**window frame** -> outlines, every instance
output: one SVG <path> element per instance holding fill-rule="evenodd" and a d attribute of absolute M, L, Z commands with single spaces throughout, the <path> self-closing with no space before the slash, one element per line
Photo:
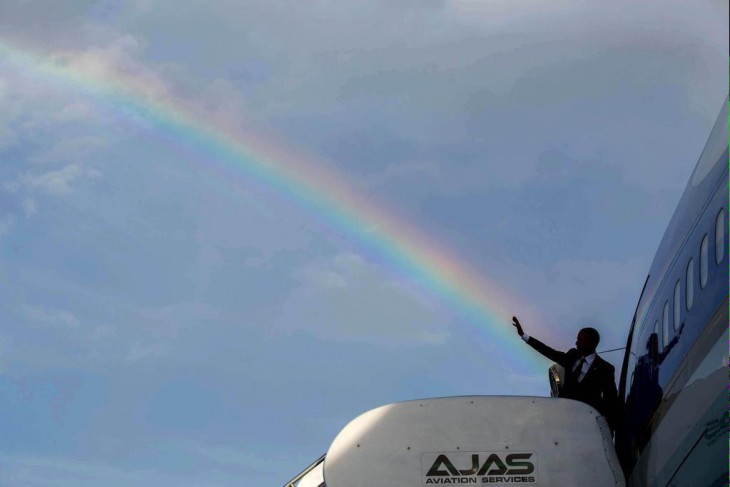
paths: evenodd
<path fill-rule="evenodd" d="M 691 257 L 688 262 L 686 269 L 685 276 L 686 278 L 685 283 L 685 308 L 687 311 L 691 311 L 694 301 L 694 259 L 695 258 Z"/>
<path fill-rule="evenodd" d="M 679 329 L 681 322 L 681 278 L 676 281 L 674 292 L 673 313 L 673 327 L 675 332 Z"/>
<path fill-rule="evenodd" d="M 704 289 L 707 284 L 709 276 L 709 235 L 706 233 L 703 237 L 700 246 L 700 260 L 699 271 L 700 277 L 699 281 L 700 285 L 700 289 Z"/>
<path fill-rule="evenodd" d="M 724 217 L 725 209 L 721 208 L 716 217 L 715 226 L 715 263 L 720 264 L 724 260 L 725 252 L 724 244 L 725 242 L 725 230 L 726 230 L 724 222 L 725 218 Z"/>
<path fill-rule="evenodd" d="M 662 348 L 665 348 L 667 345 L 669 333 L 669 301 L 665 299 L 662 316 L 662 335 L 661 340 Z"/>

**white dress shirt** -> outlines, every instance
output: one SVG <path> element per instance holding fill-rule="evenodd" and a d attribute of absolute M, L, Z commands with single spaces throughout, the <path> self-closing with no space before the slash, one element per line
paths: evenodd
<path fill-rule="evenodd" d="M 589 370 L 596 356 L 595 352 L 583 358 L 586 360 L 583 363 L 582 369 L 577 379 L 578 382 L 582 381 L 585 376 Z M 581 360 L 580 357 L 572 367 L 573 372 L 575 372 L 577 367 Z"/>
<path fill-rule="evenodd" d="M 593 362 L 596 357 L 596 353 L 595 352 L 585 357 L 582 369 L 578 378 L 578 382 L 582 381 L 586 374 L 590 369 Z M 577 367 L 580 362 L 581 358 L 579 358 L 571 367 L 571 372 L 575 372 Z M 530 337 L 530 336 L 524 332 L 521 338 L 527 343 Z"/>

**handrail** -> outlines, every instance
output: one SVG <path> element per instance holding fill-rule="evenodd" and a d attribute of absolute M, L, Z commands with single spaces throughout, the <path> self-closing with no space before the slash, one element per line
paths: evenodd
<path fill-rule="evenodd" d="M 324 454 L 315 461 L 287 483 L 283 487 L 296 487 L 295 484 L 301 480 L 309 473 L 321 463 L 324 461 L 326 454 Z"/>

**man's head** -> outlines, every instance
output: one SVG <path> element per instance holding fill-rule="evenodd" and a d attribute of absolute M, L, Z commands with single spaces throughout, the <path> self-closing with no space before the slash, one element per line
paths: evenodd
<path fill-rule="evenodd" d="M 576 340 L 576 348 L 582 356 L 586 356 L 592 354 L 596 349 L 600 341 L 600 334 L 595 328 L 584 328 L 579 331 Z"/>

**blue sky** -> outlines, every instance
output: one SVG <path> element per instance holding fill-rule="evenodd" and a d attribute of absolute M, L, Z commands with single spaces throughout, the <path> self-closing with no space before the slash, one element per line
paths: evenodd
<path fill-rule="evenodd" d="M 280 485 L 321 454 L 348 420 L 381 404 L 423 397 L 469 394 L 549 394 L 544 362 L 522 345 L 499 338 L 494 329 L 510 322 L 477 326 L 453 302 L 421 286 L 406 270 L 389 264 L 373 247 L 281 191 L 234 171 L 210 171 L 206 153 L 182 150 L 128 108 L 0 57 L 0 486 L 155 485 Z M 439 243 L 449 253 L 522 304 L 513 314 L 538 316 L 545 339 L 557 348 L 569 348 L 578 329 L 591 323 L 602 332 L 604 349 L 621 346 L 650 261 L 727 92 L 727 1 L 612 2 L 388 1 L 175 2 L 164 0 L 42 2 L 5 0 L 0 5 L 0 43 L 139 81 L 168 98 L 193 103 L 203 122 L 220 120 L 256 132 L 343 175 L 356 190 Z M 620 353 L 604 355 L 617 365 Z"/>

